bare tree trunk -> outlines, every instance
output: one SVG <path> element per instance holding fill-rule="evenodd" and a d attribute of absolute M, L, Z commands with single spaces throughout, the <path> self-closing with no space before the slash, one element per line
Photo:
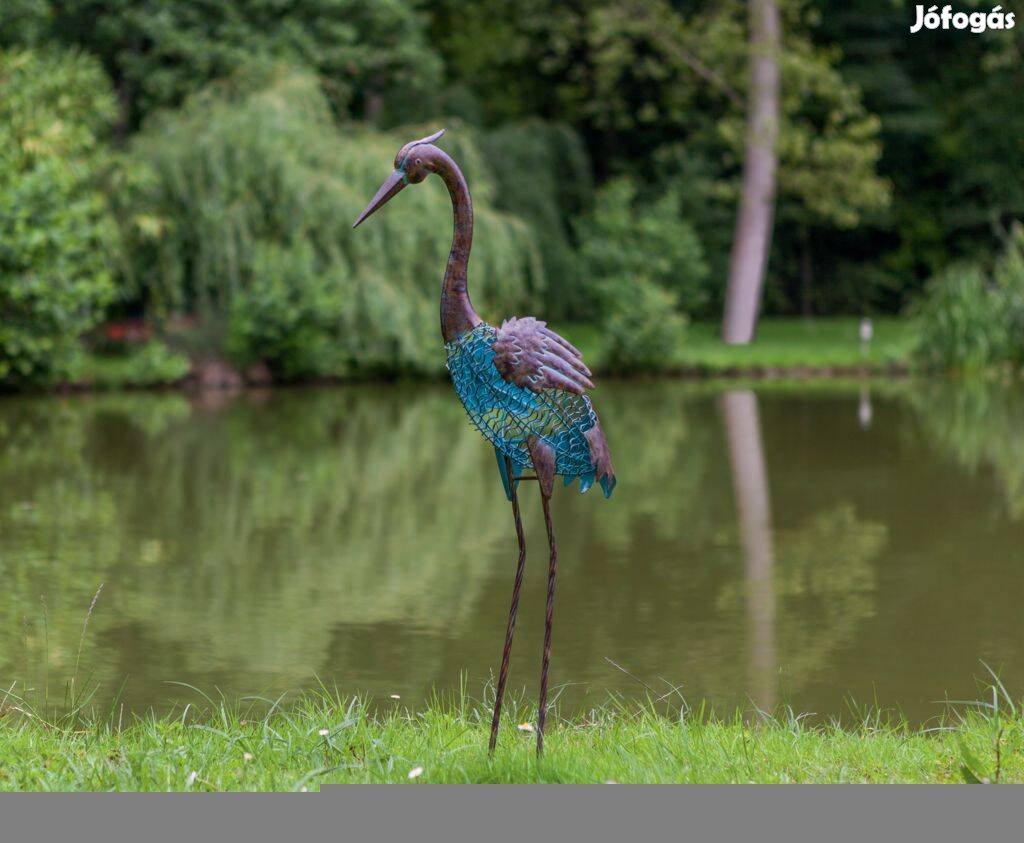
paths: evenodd
<path fill-rule="evenodd" d="M 781 28 L 776 0 L 749 0 L 751 64 L 750 87 L 748 98 L 747 133 L 741 197 L 735 230 L 722 331 L 722 339 L 728 344 L 746 344 L 753 340 L 770 246 L 775 199 L 777 158 L 776 151 L 779 117 L 779 57 Z"/>

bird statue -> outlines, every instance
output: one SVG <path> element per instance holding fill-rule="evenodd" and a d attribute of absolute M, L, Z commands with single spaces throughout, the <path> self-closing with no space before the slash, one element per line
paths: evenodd
<path fill-rule="evenodd" d="M 605 437 L 586 390 L 593 388 L 592 375 L 575 347 L 534 317 L 509 318 L 498 329 L 484 322 L 472 307 L 467 286 L 467 270 L 473 234 L 473 208 L 466 180 L 453 158 L 433 143 L 443 135 L 443 130 L 403 145 L 395 158 L 394 169 L 353 224 L 353 229 L 409 185 L 421 183 L 431 174 L 439 175 L 449 190 L 454 212 L 454 236 L 441 288 L 440 321 L 448 368 L 457 393 L 471 421 L 494 448 L 504 492 L 511 503 L 518 545 L 518 559 L 492 718 L 489 751 L 495 748 L 525 565 L 526 549 L 517 491 L 520 481 L 537 480 L 549 546 L 549 571 L 536 738 L 538 756 L 543 752 L 558 550 L 549 506 L 556 474 L 568 485 L 578 478 L 581 493 L 597 482 L 609 498 L 617 482 Z"/>

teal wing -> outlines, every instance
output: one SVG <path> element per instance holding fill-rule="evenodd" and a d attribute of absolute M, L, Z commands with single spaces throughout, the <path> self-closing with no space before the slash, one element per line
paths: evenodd
<path fill-rule="evenodd" d="M 448 365 L 457 392 L 472 422 L 494 446 L 505 493 L 511 497 L 512 481 L 506 469 L 505 456 L 512 460 L 514 472 L 533 467 L 526 441 L 531 437 L 540 438 L 556 455 L 556 473 L 562 475 L 567 484 L 580 477 L 580 491 L 585 491 L 597 480 L 609 497 L 616 481 L 605 439 L 592 404 L 583 391 L 593 387 L 590 373 L 576 349 L 536 319 L 526 318 L 506 321 L 499 330 L 483 324 L 448 345 Z"/>

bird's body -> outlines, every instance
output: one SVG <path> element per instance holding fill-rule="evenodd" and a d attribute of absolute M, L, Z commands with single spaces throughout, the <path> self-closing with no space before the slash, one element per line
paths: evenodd
<path fill-rule="evenodd" d="M 549 505 L 555 475 L 562 477 L 566 486 L 578 479 L 583 493 L 597 481 L 608 498 L 617 483 L 605 437 L 586 390 L 592 389 L 591 374 L 576 348 L 534 317 L 510 318 L 496 329 L 479 318 L 468 297 L 467 270 L 473 234 L 473 205 L 463 173 L 449 155 L 432 144 L 443 132 L 403 145 L 395 159 L 395 169 L 354 224 L 354 228 L 408 185 L 419 183 L 432 173 L 441 176 L 450 193 L 454 217 L 454 234 L 441 291 L 441 330 L 454 387 L 472 423 L 494 447 L 504 490 L 513 507 L 519 555 L 493 715 L 490 748 L 495 746 L 525 563 L 525 542 L 516 488 L 521 480 L 538 480 L 550 551 L 546 619 L 537 732 L 538 753 L 543 749 L 557 557 L 554 531 Z"/>
<path fill-rule="evenodd" d="M 502 331 L 482 322 L 469 332 L 446 344 L 447 364 L 456 391 L 472 423 L 494 447 L 506 495 L 511 499 L 513 479 L 508 475 L 504 458 L 510 459 L 516 475 L 534 468 L 529 445 L 532 439 L 550 447 L 555 459 L 554 472 L 568 485 L 578 478 L 581 492 L 586 492 L 598 478 L 606 497 L 610 496 L 615 484 L 614 472 L 601 464 L 601 456 L 595 454 L 592 442 L 597 436 L 603 437 L 597 417 L 588 395 L 546 386 L 535 390 L 521 385 L 501 372 L 496 361 L 501 361 Z M 536 323 L 538 331 L 544 328 L 544 323 Z M 524 361 L 516 373 L 520 373 L 526 366 Z"/>

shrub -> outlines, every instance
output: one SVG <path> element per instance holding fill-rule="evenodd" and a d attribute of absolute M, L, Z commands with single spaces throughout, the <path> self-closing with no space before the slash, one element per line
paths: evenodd
<path fill-rule="evenodd" d="M 605 340 L 603 364 L 611 370 L 620 372 L 639 371 L 659 371 L 670 367 L 677 349 L 683 338 L 686 319 L 677 312 L 675 296 L 643 277 L 631 278 L 620 277 L 603 281 L 601 296 L 602 308 L 606 315 L 601 325 Z"/>
<path fill-rule="evenodd" d="M 171 385 L 183 380 L 190 372 L 190 360 L 185 354 L 171 350 L 165 343 L 159 340 L 151 340 L 137 347 L 130 348 L 120 354 L 97 354 L 81 355 L 72 372 L 75 382 L 88 384 L 94 387 L 112 389 Z"/>
<path fill-rule="evenodd" d="M 1018 367 L 1024 365 L 1024 230 L 1018 224 L 1013 230 L 1007 241 L 1005 250 L 994 270 L 994 279 L 1005 348 L 1005 356 L 1008 362 Z"/>
<path fill-rule="evenodd" d="M 707 272 L 699 242 L 690 224 L 679 217 L 677 197 L 670 193 L 648 205 L 638 203 L 636 188 L 631 180 L 622 177 L 608 182 L 598 191 L 593 211 L 577 223 L 581 255 L 592 307 L 596 311 L 606 342 L 604 365 L 618 371 L 663 369 L 671 364 L 687 323 L 678 309 L 697 309 L 705 296 L 703 285 Z"/>
<path fill-rule="evenodd" d="M 355 233 L 350 225 L 390 170 L 395 152 L 406 141 L 430 131 L 422 126 L 389 135 L 336 126 L 315 76 L 280 68 L 261 85 L 231 81 L 211 87 L 179 110 L 151 123 L 133 145 L 125 172 L 126 263 L 135 294 L 151 315 L 162 316 L 179 310 L 198 315 L 206 325 L 225 325 L 221 343 L 240 364 L 264 360 L 276 374 L 292 377 L 440 370 L 443 360 L 437 323 L 437 298 L 451 237 L 449 196 L 438 179 L 407 190 Z M 475 144 L 455 127 L 442 142 L 472 173 L 477 237 L 470 267 L 471 292 L 483 316 L 504 314 L 529 305 L 543 286 L 543 268 L 528 227 L 518 218 L 494 210 L 492 180 Z"/>
<path fill-rule="evenodd" d="M 107 80 L 98 63 L 82 54 L 13 50 L 0 53 L 0 314 L 0 384 L 13 385 L 46 382 L 65 375 L 74 358 L 80 335 L 96 324 L 113 292 L 108 265 L 110 238 L 114 231 L 105 201 L 94 183 L 102 160 L 97 148 L 101 135 L 114 117 L 114 100 Z"/>
<path fill-rule="evenodd" d="M 976 264 L 962 263 L 949 267 L 926 286 L 924 297 L 917 309 L 920 325 L 920 337 L 916 356 L 927 369 L 939 370 L 979 371 L 1003 365 L 1019 367 L 1024 363 L 1024 235 L 1019 228 L 1015 228 L 990 274 Z"/>
<path fill-rule="evenodd" d="M 286 379 L 307 376 L 328 376 L 346 371 L 348 349 L 333 336 L 339 316 L 349 310 L 344 295 L 345 279 L 332 275 L 339 270 L 336 266 L 320 269 L 308 243 L 300 243 L 291 248 L 283 248 L 276 244 L 257 244 L 251 279 L 232 299 L 227 339 L 229 356 L 241 362 L 251 362 L 260 357 L 272 362 L 278 374 Z"/>
<path fill-rule="evenodd" d="M 927 285 L 924 299 L 918 309 L 920 329 L 917 357 L 926 368 L 934 370 L 980 370 L 997 362 L 1004 347 L 1004 327 L 997 308 L 997 299 L 986 275 L 979 267 L 971 264 L 957 264 L 948 268 Z"/>
<path fill-rule="evenodd" d="M 687 313 L 699 310 L 708 296 L 704 285 L 707 275 L 701 245 L 692 226 L 680 216 L 678 198 L 671 192 L 650 203 L 638 202 L 636 186 L 630 179 L 618 178 L 607 183 L 598 191 L 592 213 L 581 220 L 578 229 L 582 257 L 588 280 L 599 286 L 607 278 L 646 278 L 661 288 L 674 294 L 680 308 Z"/>

